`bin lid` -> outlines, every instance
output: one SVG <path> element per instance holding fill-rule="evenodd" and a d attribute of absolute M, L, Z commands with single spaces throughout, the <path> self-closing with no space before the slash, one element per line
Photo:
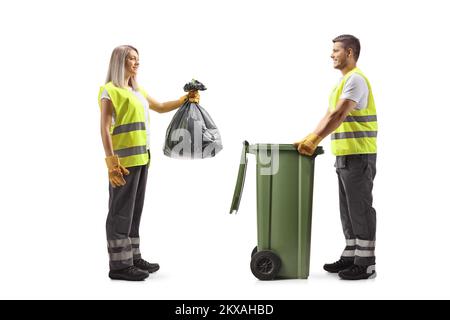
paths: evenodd
<path fill-rule="evenodd" d="M 262 148 L 264 148 L 264 150 L 272 148 L 272 146 L 276 146 L 277 149 L 281 151 L 296 151 L 297 153 L 297 150 L 293 144 L 269 144 L 260 143 L 256 144 L 252 144 L 250 147 L 250 153 L 260 150 Z M 318 146 L 312 156 L 314 157 L 316 156 L 324 153 L 323 147 L 322 146 Z"/>
<path fill-rule="evenodd" d="M 230 210 L 230 214 L 238 211 L 244 185 L 246 173 L 247 165 L 247 154 L 249 150 L 249 144 L 246 140 L 245 142 L 244 140 L 243 145 L 241 157 L 238 174 L 235 188 L 231 206 Z"/>

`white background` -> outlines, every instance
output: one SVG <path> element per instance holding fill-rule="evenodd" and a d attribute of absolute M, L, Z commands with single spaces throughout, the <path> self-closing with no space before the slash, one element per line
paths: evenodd
<path fill-rule="evenodd" d="M 444 1 L 308 1 L 105 1 L 16 1 L 0 5 L 1 112 L 0 122 L 2 182 L 0 186 L 0 299 L 55 299 L 313 299 L 450 298 L 448 270 L 450 213 L 448 206 L 449 162 L 448 141 L 449 31 L 448 8 Z M 345 33 L 354 34 L 361 39 L 362 49 L 358 65 L 370 79 L 377 105 L 379 124 L 378 174 L 375 180 L 374 200 L 378 221 L 377 244 L 377 279 L 348 283 L 322 271 L 323 263 L 337 260 L 344 244 L 338 209 L 338 188 L 328 138 L 323 143 L 327 154 L 316 159 L 310 279 L 262 282 L 255 279 L 249 269 L 249 255 L 256 242 L 255 158 L 251 156 L 239 214 L 228 214 L 237 174 L 242 140 L 253 142 L 290 143 L 310 133 L 326 110 L 329 91 L 340 77 L 330 58 L 333 37 Z M 207 108 L 222 134 L 224 149 L 214 159 L 191 161 L 173 160 L 162 155 L 165 131 L 174 113 L 152 115 L 152 161 L 141 228 L 143 258 L 159 262 L 162 269 L 141 284 L 109 280 L 105 230 L 107 207 L 107 176 L 99 128 L 98 88 L 104 81 L 112 49 L 121 44 L 135 45 L 140 50 L 140 83 L 156 100 L 165 101 L 181 97 L 183 84 L 195 76 L 209 88 L 201 95 L 201 105 Z"/>

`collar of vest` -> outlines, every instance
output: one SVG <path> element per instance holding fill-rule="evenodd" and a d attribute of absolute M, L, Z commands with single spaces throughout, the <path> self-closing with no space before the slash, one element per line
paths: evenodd
<path fill-rule="evenodd" d="M 349 77 L 355 73 L 361 74 L 362 76 L 362 71 L 357 67 L 356 67 L 351 70 L 345 75 L 344 76 L 342 80 L 342 81 L 346 81 Z"/>

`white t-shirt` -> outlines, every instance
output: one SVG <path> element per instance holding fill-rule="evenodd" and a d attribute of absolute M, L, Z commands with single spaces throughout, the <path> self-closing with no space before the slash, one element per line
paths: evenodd
<path fill-rule="evenodd" d="M 145 119 L 145 123 L 147 138 L 147 149 L 149 149 L 150 135 L 150 128 L 149 130 L 150 125 L 149 104 L 146 98 L 138 91 L 136 91 L 130 88 L 128 88 L 140 101 L 144 109 Z M 104 89 L 101 96 L 101 99 L 105 98 L 106 99 L 111 100 L 108 93 L 106 89 Z M 113 110 L 113 125 L 115 122 L 115 115 Z"/>
<path fill-rule="evenodd" d="M 367 107 L 369 91 L 368 86 L 365 80 L 360 74 L 354 73 L 347 80 L 345 84 L 342 92 L 339 99 L 346 99 L 351 100 L 357 103 L 355 109 L 359 110 L 366 109 Z M 341 78 L 339 82 L 343 79 Z"/>

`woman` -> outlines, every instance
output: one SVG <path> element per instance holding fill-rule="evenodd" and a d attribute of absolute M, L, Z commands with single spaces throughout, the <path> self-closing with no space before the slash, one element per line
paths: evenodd
<path fill-rule="evenodd" d="M 114 49 L 111 56 L 109 68 L 105 85 L 101 87 L 98 98 L 101 109 L 101 135 L 106 158 L 110 183 L 109 190 L 109 210 L 106 225 L 107 238 L 110 261 L 110 267 L 109 278 L 114 279 L 137 281 L 144 280 L 149 274 L 158 270 L 160 265 L 154 263 L 150 263 L 141 258 L 139 246 L 139 226 L 144 200 L 148 168 L 150 159 L 149 142 L 149 109 L 162 113 L 171 111 L 181 106 L 186 99 L 198 103 L 199 95 L 197 91 L 193 91 L 177 100 L 161 103 L 152 98 L 137 84 L 136 77 L 139 64 L 138 50 L 132 46 L 124 45 Z"/>

